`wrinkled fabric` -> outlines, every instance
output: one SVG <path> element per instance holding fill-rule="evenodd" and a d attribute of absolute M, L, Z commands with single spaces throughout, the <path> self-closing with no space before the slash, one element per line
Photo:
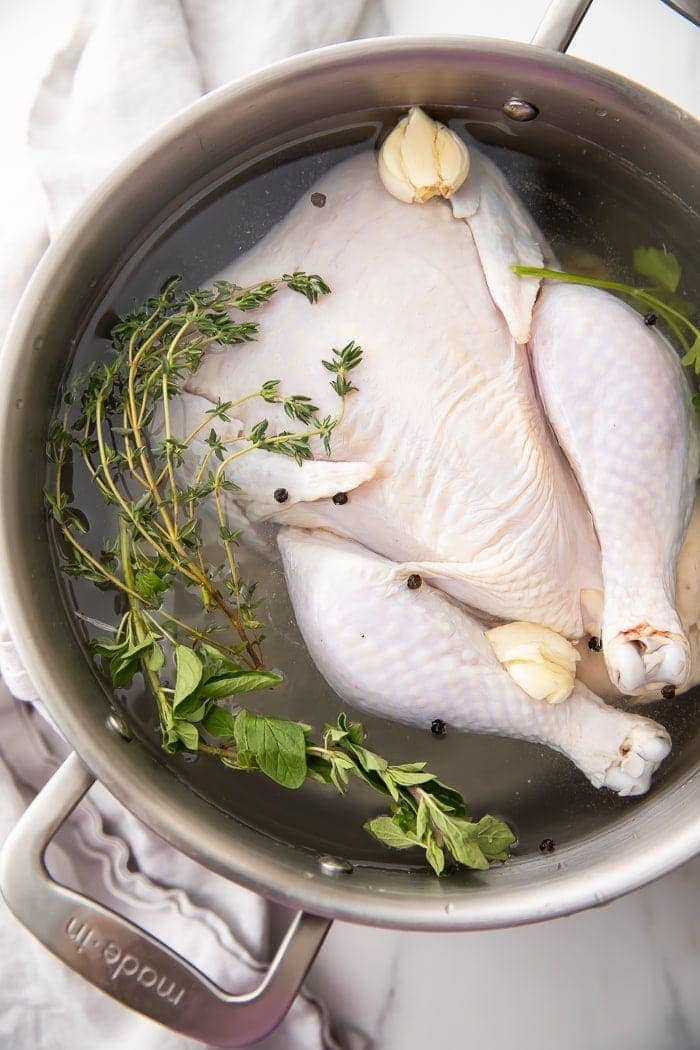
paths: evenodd
<path fill-rule="evenodd" d="M 0 340 L 4 337 L 12 309 L 47 244 L 86 197 L 142 139 L 174 113 L 217 86 L 284 56 L 353 36 L 366 0 L 326 3 L 319 0 L 257 0 L 253 12 L 247 0 L 88 0 L 66 7 L 66 31 L 38 88 L 29 118 L 28 145 L 36 176 L 4 225 L 0 259 Z M 162 938 L 229 991 L 240 992 L 254 987 L 262 977 L 261 959 L 269 957 L 270 907 L 263 899 L 211 873 L 163 843 L 97 784 L 65 825 L 51 851 L 51 867 L 56 876 L 90 894 Z M 61 1050 L 81 1046 L 173 1050 L 198 1045 L 120 1007 L 61 965 L 19 928 L 3 907 L 0 916 L 0 1045 L 37 1050 Z M 36 707 L 15 703 L 0 683 L 0 838 L 4 837 L 69 750 Z M 335 1046 L 322 1008 L 308 996 L 300 996 L 280 1029 L 263 1044 L 276 1050 L 312 1050 Z M 8 689 L 19 700 L 36 701 L 36 691 L 15 650 L 2 611 L 2 583 L 0 579 L 0 672 Z"/>
<path fill-rule="evenodd" d="M 263 970 L 258 960 L 267 955 L 268 907 L 263 899 L 210 872 L 165 844 L 120 806 L 101 785 L 96 785 L 60 831 L 47 853 L 50 870 L 59 881 L 79 889 L 158 936 L 227 990 L 243 993 L 259 983 Z M 94 1045 L 103 1050 L 131 1045 L 139 1050 L 181 1050 L 198 1045 L 120 1007 L 54 959 L 38 943 L 22 932 L 4 907 L 0 912 L 0 1046 L 52 1050 Z M 31 705 L 19 704 L 0 686 L 0 839 L 4 839 L 26 806 L 68 753 L 67 745 Z M 279 1030 L 262 1044 L 270 1050 L 310 1050 L 337 1045 L 328 1032 L 324 1013 L 312 998 L 300 995 Z"/>
<path fill-rule="evenodd" d="M 0 676 L 9 690 L 16 699 L 28 701 L 35 700 L 37 696 L 36 690 L 28 673 L 25 669 L 13 644 L 10 633 L 0 606 Z"/>

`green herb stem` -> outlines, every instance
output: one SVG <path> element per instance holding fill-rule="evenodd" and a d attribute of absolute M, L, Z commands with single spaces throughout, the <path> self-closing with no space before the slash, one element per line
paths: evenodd
<path fill-rule="evenodd" d="M 694 367 L 696 374 L 700 375 L 700 329 L 686 316 L 668 301 L 668 297 L 674 295 L 681 270 L 678 266 L 678 276 L 671 285 L 665 288 L 661 286 L 651 291 L 647 288 L 630 285 L 616 281 L 585 276 L 544 268 L 515 265 L 511 268 L 516 274 L 564 283 L 597 288 L 618 293 L 651 309 L 663 320 L 682 347 L 684 354 L 681 364 Z M 666 252 L 666 257 L 675 258 Z M 688 331 L 690 339 L 684 332 Z M 696 402 L 696 409 L 700 407 Z"/>
<path fill-rule="evenodd" d="M 141 610 L 141 599 L 136 592 L 131 550 L 131 541 L 126 522 L 122 519 L 119 524 L 119 534 L 122 566 L 126 582 L 129 589 L 129 603 L 132 621 L 139 643 L 143 645 L 147 639 L 148 633 Z M 156 700 L 161 726 L 165 727 L 168 723 L 171 711 L 170 705 L 164 693 L 157 673 L 148 667 L 147 658 L 142 655 L 141 662 L 142 672 L 150 685 Z"/>

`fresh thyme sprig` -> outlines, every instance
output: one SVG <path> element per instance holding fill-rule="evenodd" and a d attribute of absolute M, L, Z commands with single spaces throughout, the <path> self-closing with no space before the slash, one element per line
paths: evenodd
<path fill-rule="evenodd" d="M 112 333 L 114 355 L 112 361 L 95 364 L 72 384 L 65 396 L 65 409 L 50 427 L 46 455 L 56 466 L 54 491 L 46 493 L 53 517 L 71 549 L 64 568 L 66 572 L 121 589 L 137 607 L 145 602 L 158 610 L 176 578 L 199 591 L 206 611 L 216 610 L 239 637 L 234 653 L 253 668 L 261 667 L 259 625 L 250 596 L 253 589 L 240 582 L 233 551 L 237 536 L 228 525 L 223 496 L 235 488 L 226 476 L 225 467 L 257 447 L 303 459 L 311 457 L 310 439 L 318 434 L 327 440 L 340 419 L 346 395 L 340 397 L 340 414 L 320 421 L 308 397 L 283 398 L 276 380 L 234 402 L 218 403 L 184 439 L 173 434 L 169 405 L 187 378 L 197 371 L 207 347 L 216 344 L 230 346 L 256 338 L 257 322 L 235 320 L 235 311 L 259 309 L 283 284 L 306 296 L 312 304 L 329 289 L 319 276 L 296 273 L 246 289 L 218 281 L 213 291 L 179 292 L 177 279 L 169 280 L 158 295 L 114 326 Z M 122 527 L 120 537 L 96 559 L 76 535 L 84 530 L 81 515 L 70 505 L 64 479 L 68 457 L 77 455 L 106 502 L 116 507 Z M 230 410 L 256 397 L 267 403 L 281 402 L 307 429 L 269 436 L 267 419 L 231 442 L 222 441 L 211 422 L 230 422 Z M 212 497 L 216 503 L 228 572 L 221 575 L 205 564 L 202 555 L 200 505 Z M 192 443 L 207 427 L 206 448 L 190 485 L 182 487 L 177 474 Z M 164 438 L 153 442 L 148 431 L 158 405 L 162 409 Z M 121 559 L 121 575 L 116 574 L 115 561 Z M 207 630 L 212 634 L 223 625 L 216 623 Z M 197 637 L 187 624 L 180 630 Z M 212 458 L 219 462 L 212 471 Z"/>
<path fill-rule="evenodd" d="M 343 420 L 347 398 L 356 390 L 349 375 L 362 361 L 362 350 L 353 340 L 321 363 L 333 376 L 330 384 L 339 401 L 338 413 L 320 418 L 318 408 L 307 394 L 283 395 L 280 379 L 267 380 L 259 389 L 214 405 L 185 437 L 173 431 L 170 406 L 211 345 L 233 346 L 256 339 L 258 323 L 237 316 L 262 308 L 283 285 L 314 303 L 331 290 L 319 276 L 296 272 L 246 288 L 219 280 L 212 290 L 181 291 L 178 278 L 170 279 L 156 296 L 119 321 L 112 330 L 112 356 L 76 378 L 65 393 L 61 414 L 51 423 L 45 452 L 55 468 L 52 486 L 45 493 L 49 510 L 64 543 L 62 571 L 122 594 L 125 609 L 112 635 L 92 639 L 93 651 L 106 662 L 115 688 L 127 688 L 140 671 L 155 698 L 165 751 L 202 751 L 239 770 L 259 770 L 287 788 L 298 788 L 308 777 L 332 785 L 343 794 L 352 774 L 391 799 L 392 813 L 366 825 L 379 840 L 394 848 L 421 847 L 437 874 L 444 872 L 447 854 L 469 867 L 486 867 L 493 859 L 504 859 L 514 837 L 505 824 L 487 816 L 477 824 L 468 822 L 462 797 L 425 771 L 425 763 L 395 766 L 363 747 L 363 727 L 340 718 L 336 727 L 327 727 L 321 744 L 312 742 L 306 724 L 239 712 L 235 717 L 221 703 L 278 684 L 282 676 L 264 666 L 255 584 L 241 579 L 236 554 L 239 533 L 229 523 L 225 496 L 237 492 L 226 469 L 255 449 L 292 457 L 300 464 L 313 457 L 312 441 L 316 438 L 329 455 L 332 434 Z M 69 465 L 84 469 L 117 518 L 117 535 L 90 549 L 88 519 L 74 503 L 68 481 Z M 280 406 L 297 429 L 273 432 L 268 419 L 262 417 L 246 434 L 224 439 L 216 422 L 229 423 L 237 406 L 255 400 Z M 202 513 L 214 502 L 225 564 L 208 564 L 203 551 Z M 184 586 L 197 596 L 205 619 L 202 627 L 178 618 L 169 607 L 169 596 Z M 182 469 L 196 439 L 204 450 L 185 485 Z M 158 411 L 163 436 L 156 441 L 150 430 Z"/>
<path fill-rule="evenodd" d="M 693 305 L 686 297 L 676 294 L 682 274 L 680 265 L 674 254 L 663 249 L 651 247 L 642 247 L 635 250 L 633 258 L 634 269 L 641 275 L 655 281 L 652 286 L 639 287 L 616 281 L 549 269 L 516 265 L 512 267 L 514 272 L 523 276 L 532 276 L 559 282 L 599 288 L 619 293 L 646 312 L 654 313 L 667 327 L 670 335 L 678 341 L 683 353 L 682 364 L 693 368 L 696 374 L 700 376 L 700 330 L 692 320 L 695 310 Z M 693 400 L 696 411 L 700 412 L 700 395 L 696 395 Z"/>
<path fill-rule="evenodd" d="M 178 278 L 168 280 L 158 295 L 119 321 L 112 330 L 112 359 L 94 365 L 76 379 L 65 393 L 63 410 L 50 426 L 46 452 L 56 467 L 53 488 L 45 493 L 53 518 L 67 544 L 64 572 L 122 591 L 131 609 L 117 636 L 118 652 L 113 653 L 118 680 L 131 680 L 125 671 L 150 658 L 163 639 L 196 643 L 207 637 L 213 647 L 262 676 L 261 683 L 270 684 L 261 658 L 262 625 L 256 615 L 255 587 L 240 580 L 235 554 L 238 533 L 228 524 L 224 495 L 236 489 L 226 475 L 226 466 L 257 447 L 302 460 L 312 456 L 310 439 L 318 434 L 329 448 L 329 437 L 341 418 L 347 393 L 340 395 L 340 413 L 320 421 L 308 396 L 285 398 L 279 391 L 279 381 L 271 381 L 235 401 L 218 403 L 185 438 L 174 435 L 169 405 L 186 379 L 196 372 L 209 345 L 232 346 L 256 338 L 258 323 L 237 318 L 236 311 L 258 310 L 284 285 L 313 302 L 330 290 L 320 277 L 297 272 L 244 289 L 220 280 L 212 290 L 180 291 Z M 80 537 L 87 529 L 85 516 L 72 505 L 65 477 L 69 460 L 80 462 L 107 504 L 116 508 L 120 532 L 95 554 Z M 266 403 L 282 402 L 286 412 L 302 422 L 301 430 L 272 435 L 266 419 L 232 441 L 224 441 L 211 423 L 231 421 L 230 412 L 243 402 L 257 398 Z M 175 620 L 163 608 L 164 599 L 177 582 L 197 591 L 210 623 L 202 630 Z M 202 553 L 201 512 L 209 500 L 215 501 L 227 569 L 207 565 Z M 147 667 L 158 700 L 165 743 L 174 747 L 176 734 L 166 692 L 155 684 L 159 668 Z M 178 472 L 195 439 L 208 430 L 203 453 L 189 485 L 183 486 Z M 163 440 L 154 441 L 149 430 L 157 408 L 162 414 Z M 237 636 L 232 643 L 218 637 L 226 629 Z M 361 350 L 352 361 L 353 368 L 361 361 Z"/>

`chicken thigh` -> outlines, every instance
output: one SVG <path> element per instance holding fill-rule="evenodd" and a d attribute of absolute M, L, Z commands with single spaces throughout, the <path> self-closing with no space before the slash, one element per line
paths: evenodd
<path fill-rule="evenodd" d="M 588 287 L 553 285 L 543 288 L 534 316 L 530 349 L 539 391 L 550 422 L 570 461 L 591 509 L 601 546 L 604 587 L 602 618 L 603 651 L 611 681 L 625 694 L 657 693 L 665 686 L 684 686 L 690 671 L 690 647 L 675 606 L 677 560 L 694 504 L 699 448 L 689 390 L 677 355 L 659 334 L 648 327 L 634 310 L 608 293 Z"/>
<path fill-rule="evenodd" d="M 284 527 L 277 537 L 296 618 L 312 658 L 335 692 L 346 701 L 398 721 L 427 727 L 437 715 L 457 729 L 500 734 L 542 743 L 566 754 L 596 787 L 605 786 L 624 796 L 647 792 L 652 774 L 671 748 L 666 729 L 649 719 L 608 707 L 580 682 L 565 703 L 552 704 L 529 697 L 499 664 L 484 634 L 484 628 L 457 603 L 425 582 L 418 589 L 408 589 L 401 567 L 355 544 L 326 533 Z"/>

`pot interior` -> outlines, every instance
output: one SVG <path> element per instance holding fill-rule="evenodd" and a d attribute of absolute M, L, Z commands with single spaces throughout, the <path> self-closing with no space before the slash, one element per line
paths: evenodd
<path fill-rule="evenodd" d="M 203 285 L 263 236 L 327 169 L 358 150 L 372 150 L 407 105 L 420 101 L 434 116 L 480 140 L 521 194 L 566 266 L 576 270 L 586 253 L 594 255 L 616 278 L 628 279 L 633 248 L 665 244 L 682 261 L 684 289 L 698 287 L 697 254 L 693 252 L 700 229 L 685 133 L 679 136 L 676 166 L 663 156 L 663 142 L 672 150 L 673 129 L 666 124 L 655 139 L 653 121 L 672 110 L 568 60 L 513 49 L 464 46 L 462 51 L 406 47 L 368 54 L 369 75 L 361 79 L 359 46 L 354 80 L 340 62 L 317 62 L 316 77 L 333 95 L 318 101 L 303 80 L 311 75 L 298 60 L 285 82 L 260 83 L 252 94 L 261 120 L 272 112 L 277 91 L 286 86 L 284 113 L 265 130 L 245 125 L 236 88 L 208 100 L 105 194 L 100 221 L 79 221 L 48 264 L 61 274 L 39 302 L 26 301 L 13 338 L 27 350 L 18 377 L 4 454 L 3 498 L 11 520 L 4 533 L 15 545 L 17 588 L 33 579 L 38 598 L 26 652 L 42 665 L 35 674 L 53 714 L 99 775 L 123 798 L 123 773 L 132 762 L 178 799 L 198 798 L 211 821 L 234 836 L 243 832 L 259 852 L 281 857 L 298 873 L 315 872 L 318 855 L 330 854 L 349 860 L 356 870 L 336 890 L 382 885 L 410 896 L 419 889 L 427 917 L 405 923 L 439 925 L 445 899 L 468 900 L 474 916 L 474 892 L 505 892 L 583 872 L 666 826 L 681 788 L 688 789 L 697 766 L 700 691 L 646 706 L 644 712 L 667 726 L 675 745 L 646 798 L 628 801 L 594 789 L 567 760 L 540 746 L 490 737 L 449 733 L 443 738 L 360 713 L 371 748 L 397 762 L 421 760 L 464 794 L 473 815 L 490 812 L 507 819 L 520 837 L 511 867 L 483 874 L 463 872 L 438 885 L 412 853 L 391 854 L 361 829 L 364 822 L 381 811 L 381 800 L 357 783 L 344 798 L 314 782 L 291 794 L 262 776 L 238 774 L 205 757 L 167 756 L 160 748 L 153 703 L 138 678 L 133 690 L 114 695 L 84 646 L 85 632 L 69 611 L 74 604 L 86 615 L 114 620 L 114 601 L 83 582 L 68 589 L 58 581 L 41 505 L 43 435 L 61 377 L 104 354 L 110 322 L 177 272 L 187 288 Z M 251 560 L 251 570 L 263 579 L 266 619 L 271 623 L 266 652 L 268 663 L 289 672 L 280 689 L 251 698 L 253 709 L 309 722 L 319 729 L 351 706 L 338 702 L 300 644 L 280 571 Z M 121 774 L 100 767 L 116 744 L 103 733 L 104 713 L 113 705 L 123 713 L 137 738 L 120 751 Z M 205 833 L 199 842 L 178 842 L 206 862 L 255 882 L 233 853 L 212 855 Z M 525 91 L 541 112 L 531 124 L 513 124 L 499 110 L 507 96 Z M 177 812 L 163 812 L 160 831 L 177 840 Z M 555 840 L 556 854 L 543 857 L 537 848 L 544 838 Z M 126 801 L 139 814 L 142 800 L 126 788 Z M 197 133 L 205 157 L 195 155 L 191 139 Z M 91 496 L 78 488 L 79 504 Z"/>

